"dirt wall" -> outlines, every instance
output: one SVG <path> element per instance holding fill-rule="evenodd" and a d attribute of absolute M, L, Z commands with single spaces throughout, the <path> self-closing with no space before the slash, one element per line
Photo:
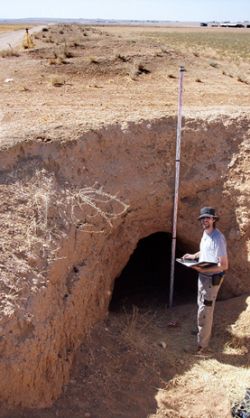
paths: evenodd
<path fill-rule="evenodd" d="M 1 213 L 3 221 L 3 232 L 1 240 L 1 266 L 2 272 L 0 362 L 0 398 L 3 403 L 12 406 L 43 407 L 49 405 L 57 398 L 68 379 L 75 351 L 94 323 L 106 315 L 115 279 L 123 269 L 140 239 L 157 231 L 171 232 L 175 167 L 175 142 L 176 118 L 164 119 L 123 126 L 115 125 L 96 131 L 85 132 L 73 139 L 71 132 L 65 132 L 63 138 L 48 142 L 41 138 L 2 151 L 0 155 L 1 177 Z M 250 224 L 248 211 L 249 199 L 249 118 L 243 114 L 237 118 L 224 115 L 207 118 L 187 118 L 183 132 L 179 211 L 177 237 L 190 249 L 197 249 L 201 232 L 196 218 L 200 207 L 206 205 L 216 206 L 221 218 L 218 225 L 227 237 L 230 265 L 222 296 L 227 297 L 249 292 L 250 286 L 247 274 L 249 267 L 249 240 Z"/>

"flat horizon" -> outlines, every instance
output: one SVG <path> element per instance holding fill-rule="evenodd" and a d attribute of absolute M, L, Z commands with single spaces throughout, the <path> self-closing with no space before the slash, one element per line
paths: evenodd
<path fill-rule="evenodd" d="M 74 22 L 78 21 L 85 22 L 83 21 L 104 22 L 133 22 L 156 23 L 194 23 L 198 23 L 198 24 L 202 22 L 207 23 L 229 23 L 227 24 L 234 23 L 248 23 L 250 20 L 236 20 L 232 21 L 228 20 L 223 21 L 217 20 L 169 20 L 147 19 L 131 19 L 109 18 L 81 18 L 77 17 L 73 18 L 73 17 L 68 18 L 64 17 L 41 17 L 29 16 L 31 17 L 11 18 L 0 18 L 0 22 L 13 21 L 35 21 L 33 20 L 40 21 L 74 21 Z"/>

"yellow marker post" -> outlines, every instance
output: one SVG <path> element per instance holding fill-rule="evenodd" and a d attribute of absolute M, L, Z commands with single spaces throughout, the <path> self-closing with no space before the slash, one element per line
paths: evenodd
<path fill-rule="evenodd" d="M 23 48 L 25 49 L 29 49 L 34 47 L 35 46 L 32 38 L 30 34 L 29 35 L 29 30 L 27 27 L 25 30 L 26 32 L 24 36 L 23 43 Z"/>

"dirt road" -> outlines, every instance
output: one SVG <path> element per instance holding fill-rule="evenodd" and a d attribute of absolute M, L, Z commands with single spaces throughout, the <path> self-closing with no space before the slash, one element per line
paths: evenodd
<path fill-rule="evenodd" d="M 23 38 L 25 32 L 22 28 L 22 30 L 11 31 L 0 33 L 0 50 L 5 49 L 7 49 L 11 44 L 11 47 L 18 47 L 21 42 Z M 28 31 L 32 34 L 40 31 L 45 26 L 40 25 L 32 28 Z"/>

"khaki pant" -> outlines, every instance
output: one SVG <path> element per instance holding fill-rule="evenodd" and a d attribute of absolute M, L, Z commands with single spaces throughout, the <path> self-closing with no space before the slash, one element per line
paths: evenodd
<path fill-rule="evenodd" d="M 206 276 L 202 274 L 199 274 L 198 281 L 198 299 L 197 301 L 198 305 L 197 324 L 198 328 L 197 341 L 199 346 L 203 348 L 207 347 L 211 336 L 214 310 L 216 298 L 222 282 L 224 278 L 221 278 L 220 283 L 216 285 L 213 285 L 212 277 Z"/>

